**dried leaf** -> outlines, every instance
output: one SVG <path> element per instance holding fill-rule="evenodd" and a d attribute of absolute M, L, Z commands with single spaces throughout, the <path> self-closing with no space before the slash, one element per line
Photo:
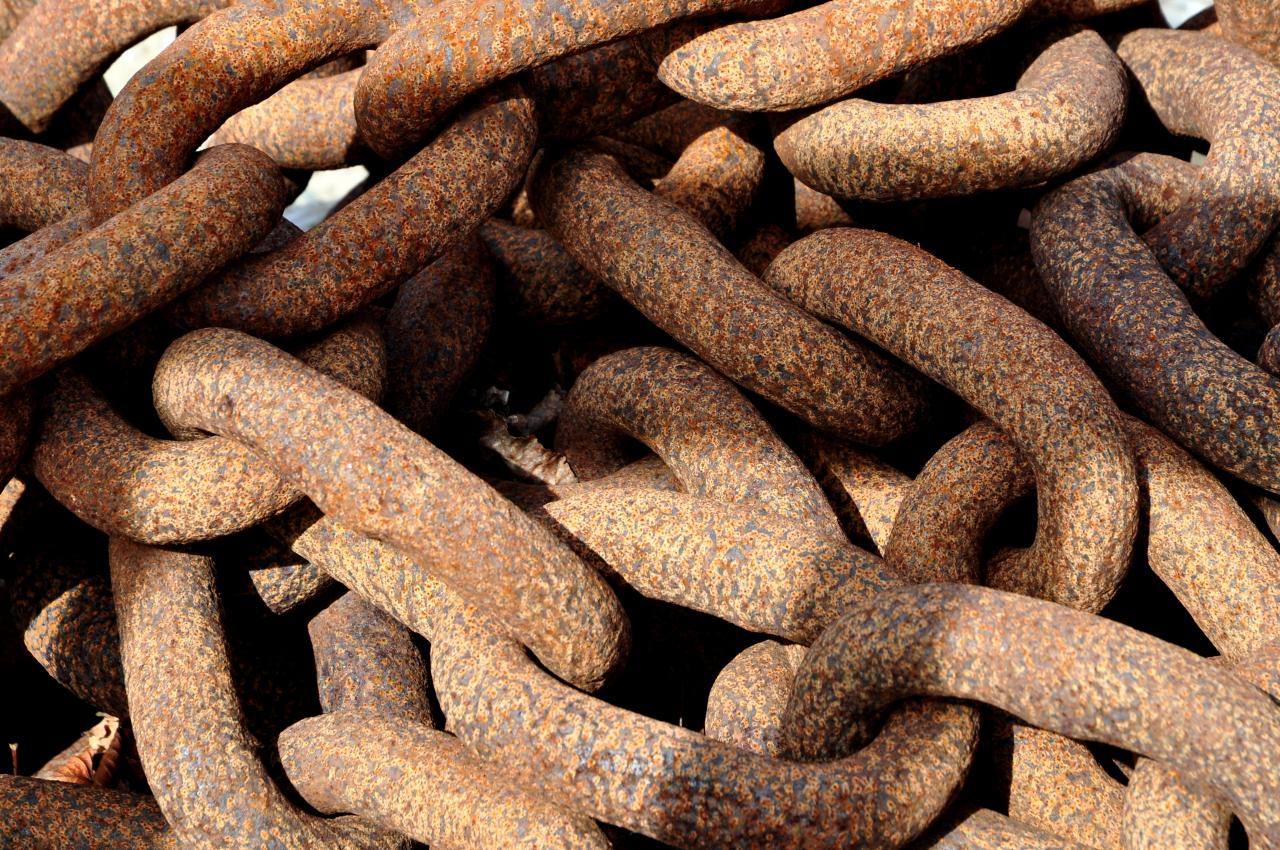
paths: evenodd
<path fill-rule="evenodd" d="M 565 394 L 561 387 L 555 386 L 526 414 L 515 414 L 505 417 L 509 432 L 519 437 L 531 436 L 537 431 L 557 420 L 563 410 Z"/>
<path fill-rule="evenodd" d="M 79 784 L 107 787 L 113 780 L 117 772 L 123 739 L 118 718 L 102 714 L 102 720 L 86 732 L 72 745 L 57 755 L 35 773 L 35 778 Z"/>
<path fill-rule="evenodd" d="M 552 485 L 575 483 L 577 479 L 563 455 L 548 449 L 533 436 L 517 437 L 511 434 L 504 419 L 490 411 L 479 411 L 478 415 L 487 425 L 480 438 L 480 444 L 498 454 L 512 471 L 528 479 Z"/>

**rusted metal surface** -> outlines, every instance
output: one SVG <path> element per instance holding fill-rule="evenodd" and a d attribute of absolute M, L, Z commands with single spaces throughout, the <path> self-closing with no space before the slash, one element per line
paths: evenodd
<path fill-rule="evenodd" d="M 7 482 L 18 464 L 27 447 L 32 409 L 31 399 L 26 391 L 21 388 L 0 399 L 0 480 Z"/>
<path fill-rule="evenodd" d="M 986 534 L 1002 513 L 1017 499 L 1030 494 L 1035 486 L 1035 473 L 1009 437 L 989 421 L 983 419 L 949 441 L 933 455 L 903 497 L 885 549 L 885 564 L 908 583 L 977 581 L 983 574 L 983 550 Z"/>
<path fill-rule="evenodd" d="M 1154 428 L 1130 418 L 1128 428 L 1149 510 L 1147 557 L 1152 569 L 1169 587 L 1226 661 L 1236 662 L 1280 635 L 1280 556 L 1215 475 Z"/>
<path fill-rule="evenodd" d="M 381 43 L 394 27 L 413 16 L 413 4 L 367 0 L 329 0 L 310 2 L 265 0 L 231 5 L 204 18 L 149 64 L 146 73 L 132 78 L 110 107 L 96 136 L 90 183 L 90 203 L 98 220 L 106 219 L 179 177 L 193 151 L 232 115 L 262 99 L 297 76 L 331 59 Z"/>
<path fill-rule="evenodd" d="M 625 584 L 643 594 L 717 616 L 748 629 L 803 643 L 811 642 L 842 610 L 899 582 L 876 556 L 861 550 L 837 536 L 824 536 L 810 524 L 768 515 L 750 505 L 736 505 L 709 498 L 651 490 L 625 489 L 578 494 L 546 505 L 547 514 L 595 552 Z"/>
<path fill-rule="evenodd" d="M 763 178 L 765 155 L 755 142 L 759 129 L 743 116 L 712 110 L 686 101 L 669 107 L 619 131 L 617 135 L 645 147 L 630 146 L 614 138 L 597 138 L 593 144 L 616 159 L 635 179 L 655 178 L 654 195 L 669 201 L 707 227 L 720 241 L 732 237 L 758 196 Z M 550 326 L 568 325 L 599 317 L 615 305 L 615 298 L 597 277 L 585 269 L 547 232 L 493 219 L 482 228 L 485 240 L 507 272 L 506 297 L 517 317 Z M 672 159 L 651 156 L 650 148 Z"/>
<path fill-rule="evenodd" d="M 144 794 L 19 776 L 1 775 L 0 780 L 0 811 L 4 812 L 4 846 L 10 850 L 45 850 L 57 847 L 83 847 L 92 850 L 115 848 L 122 850 L 177 850 L 181 845 L 167 824 L 154 799 Z"/>
<path fill-rule="evenodd" d="M 1149 759 L 1139 759 L 1130 777 L 1125 798 L 1121 831 L 1124 850 L 1155 850 L 1167 847 L 1177 847 L 1189 850 L 1220 850 L 1229 846 L 1231 811 L 1217 799 L 1189 787 L 1176 771 Z"/>
<path fill-rule="evenodd" d="M 146 2 L 115 0 L 88 2 L 84 0 L 41 0 L 0 43 L 0 104 L 24 127 L 33 132 L 44 131 L 55 114 L 95 74 L 120 53 L 153 32 L 178 24 L 190 24 L 229 4 L 227 0 L 150 0 Z"/>
<path fill-rule="evenodd" d="M 1053 332 L 1021 310 L 918 248 L 883 234 L 849 229 L 831 229 L 809 236 L 780 253 L 765 275 L 766 282 L 805 308 L 848 327 L 946 385 L 1002 426 L 1026 453 L 1037 474 L 1040 514 L 1036 542 L 1028 552 L 1003 560 L 996 568 L 1003 585 L 1087 610 L 1100 610 L 1115 592 L 1126 571 L 1137 526 L 1137 486 L 1133 460 L 1114 403 L 1086 364 Z"/>
<path fill-rule="evenodd" d="M 32 470 L 52 495 L 87 523 L 108 534 L 155 545 L 187 543 L 214 538 L 249 528 L 295 504 L 303 496 L 243 444 L 220 436 L 181 441 L 155 439 L 126 422 L 83 375 L 68 371 L 59 374 L 46 401 L 48 413 L 32 453 Z M 303 362 L 338 380 L 364 396 L 375 400 L 380 396 L 386 370 L 382 334 L 374 322 L 367 318 L 354 321 L 328 338 L 299 352 Z"/>
<path fill-rule="evenodd" d="M 399 424 L 377 406 L 267 344 L 235 331 L 208 329 L 185 335 L 167 351 L 157 370 L 154 384 L 157 408 L 172 420 L 243 441 L 255 448 L 288 481 L 308 495 L 323 510 L 356 530 L 400 543 L 443 578 L 491 610 L 553 670 L 583 687 L 598 687 L 625 658 L 628 636 L 626 617 L 606 584 L 550 535 L 438 449 Z M 441 534 L 440 522 L 451 515 L 457 539 Z"/>
<path fill-rule="evenodd" d="M 451 729 L 521 783 L 532 783 L 558 802 L 598 818 L 684 846 L 705 846 L 714 841 L 757 840 L 774 835 L 780 846 L 847 846 L 861 836 L 878 835 L 891 844 L 919 831 L 964 775 L 976 731 L 975 717 L 965 709 L 941 705 L 936 709 L 909 708 L 888 725 L 880 740 L 858 756 L 815 770 L 757 756 L 612 706 L 560 684 L 540 670 L 516 644 L 499 636 L 486 616 L 462 602 L 435 579 L 424 575 L 392 592 L 363 580 L 369 569 L 405 570 L 413 563 L 393 547 L 359 536 L 326 518 L 301 536 L 296 547 L 432 641 L 433 678 Z M 889 810 L 873 816 L 860 803 L 914 784 L 928 789 L 910 798 L 893 796 Z M 747 773 L 770 790 L 778 802 L 758 811 Z M 635 765 L 636 774 L 582 768 L 620 757 Z M 880 774 L 891 763 L 901 786 Z M 565 724 L 576 732 L 566 738 L 554 730 Z"/>
<path fill-rule="evenodd" d="M 114 539 L 111 544 L 111 572 L 132 725 L 143 766 L 160 807 L 184 847 L 240 846 L 341 847 L 397 848 L 404 844 L 392 834 L 358 821 L 331 822 L 309 815 L 294 806 L 272 781 L 244 724 L 231 676 L 210 558 Z"/>
<path fill-rule="evenodd" d="M 82 210 L 67 217 L 44 226 L 0 251 L 0 276 L 7 277 L 24 269 L 71 241 L 92 229 L 92 214 L 86 210 Z"/>
<path fill-rule="evenodd" d="M 36 4 L 37 0 L 3 0 L 0 4 L 0 40 L 6 38 L 29 11 Z"/>
<path fill-rule="evenodd" d="M 113 100 L 113 96 L 104 78 L 99 78 L 84 85 L 53 117 L 47 129 L 38 136 L 45 143 L 64 150 L 73 157 L 87 163 L 91 160 L 93 142 L 98 128 Z"/>
<path fill-rule="evenodd" d="M 397 33 L 371 55 L 356 90 L 356 116 L 361 135 L 378 154 L 389 158 L 422 139 L 451 110 L 471 94 L 529 68 L 686 17 L 732 11 L 762 14 L 785 6 L 785 0 L 684 0 L 670 3 L 635 3 L 621 2 L 556 4 L 536 0 L 523 6 L 518 14 L 511 14 L 499 0 L 475 3 L 447 0 Z"/>
<path fill-rule="evenodd" d="M 311 620 L 307 627 L 315 656 L 320 703 L 326 713 L 367 710 L 428 727 L 432 726 L 427 667 L 408 631 L 387 614 L 351 593 L 346 593 Z"/>
<path fill-rule="evenodd" d="M 168 302 L 228 261 L 246 251 L 272 228 L 285 203 L 283 183 L 271 160 L 255 150 L 240 146 L 222 146 L 205 153 L 193 170 L 159 192 L 5 280 L 10 306 L 0 320 L 0 348 L 10 353 L 0 368 L 0 393 L 10 391 Z"/>
<path fill-rule="evenodd" d="M 82 769 L 58 775 L 115 786 L 77 788 L 0 775 L 2 847 L 681 848 L 1227 848 L 1238 815 L 1254 847 L 1280 847 L 1280 553 L 1280 422 L 1280 198 L 1279 83 L 1262 4 L 1224 1 L 1221 27 L 1171 32 L 1141 0 L 891 0 L 502 3 L 497 0 L 104 0 L 0 0 L 0 303 L 0 609 L 1 730 L 18 774 L 69 751 Z M 307 231 L 280 217 L 316 171 L 359 162 L 369 174 Z M 127 43 L 174 20 L 188 27 L 112 97 L 99 72 Z M 74 741 L 94 707 L 134 725 L 104 771 Z"/>
<path fill-rule="evenodd" d="M 128 710 L 119 652 L 119 643 L 109 581 L 94 556 L 100 554 L 101 541 L 93 547 L 67 533 L 65 523 L 52 523 L 39 515 L 19 516 L 24 527 L 14 531 L 22 537 L 6 540 L 6 545 L 13 553 L 13 566 L 6 574 L 12 608 L 10 613 L 28 651 L 50 676 L 88 704 L 119 717 L 127 716 Z"/>
<path fill-rule="evenodd" d="M 1280 572 L 1280 557 L 1216 477 L 1160 432 L 1135 419 L 1124 417 L 1125 432 L 1134 454 L 1146 520 L 1146 558 L 1153 571 L 1167 584 L 1216 648 L 1230 660 L 1238 660 L 1280 634 L 1275 595 Z M 911 582 L 974 582 L 984 573 L 981 561 L 986 532 L 1013 502 L 1031 492 L 1034 481 L 1031 467 L 1006 435 L 987 422 L 979 422 L 946 444 L 928 463 L 905 498 L 886 553 L 886 566 Z M 999 588 L 1001 575 L 987 571 L 986 580 Z"/>
<path fill-rule="evenodd" d="M 840 537 L 840 527 L 815 480 L 764 419 L 731 383 L 696 359 L 671 350 L 653 347 L 628 349 L 600 358 L 579 376 L 565 402 L 555 440 L 580 480 L 599 478 L 618 470 L 631 459 L 628 442 L 639 440 L 661 457 L 689 494 L 731 504 L 739 504 L 813 528 L 818 535 Z"/>
<path fill-rule="evenodd" d="M 758 227 L 745 238 L 735 252 L 737 258 L 753 275 L 760 276 L 776 256 L 782 250 L 794 241 L 790 234 L 778 223 L 766 223 Z"/>
<path fill-rule="evenodd" d="M 1181 194 L 1173 160 L 1153 155 L 1139 155 L 1121 164 L 1081 177 L 1043 197 L 1032 219 L 1032 248 L 1041 278 L 1070 333 L 1098 366 L 1123 388 L 1152 423 L 1217 466 L 1266 489 L 1280 489 L 1280 447 L 1268 436 L 1275 432 L 1271 411 L 1280 409 L 1280 389 L 1275 378 L 1234 352 L 1206 327 L 1130 223 L 1129 214 Z"/>
<path fill-rule="evenodd" d="M 1068 337 L 1056 308 L 1041 282 L 1030 247 L 1029 236 L 1025 230 L 1019 229 L 990 247 L 989 253 L 967 264 L 966 273 L 988 288 L 1000 294 L 1051 328 L 1061 336 Z"/>
<path fill-rule="evenodd" d="M 16 507 L 12 522 L 5 527 L 3 542 L 12 567 L 6 572 L 12 618 L 30 655 L 50 676 L 90 706 L 122 718 L 129 716 L 116 619 L 106 561 L 106 539 L 50 506 L 49 498 L 29 495 Z M 257 606 L 236 599 L 235 616 L 242 632 L 232 635 L 231 660 L 237 692 L 242 700 L 248 724 L 256 735 L 273 734 L 305 705 L 306 695 L 300 692 L 293 647 L 278 628 L 247 612 Z"/>
<path fill-rule="evenodd" d="M 775 137 L 775 148 L 788 170 L 818 191 L 843 198 L 882 201 L 951 196 L 1034 184 L 1073 171 L 1110 147 L 1123 125 L 1128 94 L 1127 76 L 1123 65 L 1099 35 L 1089 30 L 1057 32 L 1018 80 L 1015 91 L 1006 95 L 922 104 L 884 104 L 853 98 L 835 103 L 790 125 Z"/>
<path fill-rule="evenodd" d="M 1151 29 L 1128 33 L 1118 42 L 1117 52 L 1134 77 L 1138 89 L 1170 132 L 1209 139 L 1211 150 L 1181 206 L 1145 233 L 1144 238 L 1168 276 L 1194 295 L 1210 295 L 1245 267 L 1266 240 L 1280 218 L 1280 193 L 1267 176 L 1280 164 L 1280 71 L 1250 52 L 1219 38 L 1199 33 Z"/>
<path fill-rule="evenodd" d="M 1232 669 L 1237 676 L 1268 694 L 1275 700 L 1280 700 L 1280 673 L 1276 663 L 1280 658 L 1280 640 L 1274 640 L 1250 653 L 1233 664 Z"/>
<path fill-rule="evenodd" d="M 430 639 L 431 635 L 429 621 L 425 618 L 428 608 L 422 604 L 423 594 L 433 593 L 439 582 L 424 571 L 410 556 L 391 546 L 360 535 L 329 517 L 323 517 L 301 529 L 292 542 L 293 550 L 335 577 L 344 585 L 415 632 Z M 386 580 L 386 575 L 401 571 L 410 579 L 399 584 Z"/>
<path fill-rule="evenodd" d="M 879 0 L 871 4 L 849 0 L 835 0 L 768 20 L 727 24 L 677 46 L 661 59 L 658 77 L 684 97 L 721 109 L 780 111 L 825 103 L 847 95 L 875 81 L 909 69 L 989 37 L 1014 23 L 1033 4 L 1033 0 L 1010 2 L 942 3 L 919 9 L 895 0 Z"/>
<path fill-rule="evenodd" d="M 691 217 L 634 185 L 608 156 L 581 147 L 537 167 L 530 194 L 541 222 L 581 265 L 617 291 L 655 323 L 729 377 L 822 428 L 879 444 L 909 431 L 924 408 L 922 382 L 887 358 L 850 342 L 770 291 L 743 267 Z"/>
<path fill-rule="evenodd" d="M 785 645 L 772 641 L 763 641 L 746 649 L 727 664 L 716 678 L 709 693 L 704 733 L 709 737 L 763 755 L 778 757 L 780 753 L 778 738 L 781 726 L 781 719 L 791 692 L 791 683 L 807 648 L 799 645 Z"/>
<path fill-rule="evenodd" d="M 400 284 L 493 214 L 517 185 L 532 155 L 536 129 L 532 104 L 518 88 L 497 91 L 463 115 L 400 168 L 313 229 L 271 252 L 245 257 L 177 305 L 172 315 L 186 327 L 227 326 L 265 336 L 286 336 L 318 330 L 351 313 Z M 435 178 L 444 172 L 452 177 L 446 184 Z"/>
<path fill-rule="evenodd" d="M 632 179 L 643 185 L 649 186 L 654 185 L 670 171 L 674 163 L 674 155 L 669 156 L 660 150 L 648 145 L 617 137 L 625 134 L 626 130 L 616 132 L 613 136 L 602 136 L 591 139 L 590 143 L 592 147 L 612 157 Z"/>
<path fill-rule="evenodd" d="M 34 262 L 52 249 L 89 229 L 88 213 L 84 212 L 87 166 L 64 152 L 40 144 L 14 139 L 0 139 L 0 179 L 8 188 L 0 199 L 0 227 L 32 232 L 31 236 L 0 249 L 0 278 L 8 277 Z M 31 401 L 25 391 L 19 390 L 0 400 L 0 478 L 6 479 L 12 471 L 27 440 Z"/>
<path fill-rule="evenodd" d="M 617 302 L 613 292 L 571 258 L 548 232 L 539 228 L 525 227 L 494 217 L 479 228 L 481 235 L 492 256 L 503 270 L 501 293 L 504 305 L 516 318 L 543 326 L 558 327 L 598 318 Z"/>
<path fill-rule="evenodd" d="M 1086 847 L 1121 848 L 1121 819 L 1126 800 L 1125 786 L 1108 774 L 1084 743 L 1003 717 L 997 717 L 992 724 L 996 746 L 1007 760 L 1008 782 L 1007 814 L 1014 820 Z"/>
<path fill-rule="evenodd" d="M 632 39 L 603 46 L 536 68 L 522 79 L 537 108 L 539 135 L 545 139 L 581 139 L 622 126 L 667 104 L 676 96 L 657 80 L 648 54 Z M 281 91 L 229 118 L 212 138 L 213 143 L 246 143 L 272 156 L 282 167 L 315 170 L 338 168 L 367 161 L 371 155 L 358 133 L 354 103 L 356 85 L 364 69 L 360 67 L 322 76 L 313 72 L 288 84 Z"/>
<path fill-rule="evenodd" d="M 636 488 L 675 492 L 681 492 L 682 486 L 675 474 L 662 458 L 655 454 L 649 454 L 624 466 L 602 477 L 565 484 L 556 485 L 553 489 L 558 497 L 609 489 L 629 489 Z"/>
<path fill-rule="evenodd" d="M 495 273 L 485 246 L 473 236 L 445 253 L 442 257 L 401 285 L 386 321 L 388 357 L 388 390 L 386 408 L 412 429 L 425 435 L 453 400 L 462 383 L 477 362 L 489 332 L 494 307 Z"/>
<path fill-rule="evenodd" d="M 1249 49 L 1273 63 L 1280 62 L 1280 11 L 1274 5 L 1263 0 L 1218 0 L 1214 7 L 1223 36 Z"/>
<path fill-rule="evenodd" d="M 311 170 L 335 169 L 359 163 L 368 156 L 356 137 L 353 106 L 355 87 L 362 70 L 358 68 L 331 76 L 298 78 L 267 99 L 240 112 L 228 119 L 212 137 L 212 143 L 239 143 L 252 146 L 272 157 L 281 167 Z"/>
<path fill-rule="evenodd" d="M 535 783 L 549 794 L 596 817 L 682 847 L 739 846 L 767 842 L 776 847 L 848 847 L 867 842 L 891 847 L 918 833 L 949 798 L 965 772 L 976 732 L 976 715 L 968 708 L 943 703 L 909 704 L 896 713 L 869 747 L 847 758 L 820 765 L 806 765 L 765 757 L 620 709 L 560 685 L 537 668 L 515 643 L 499 637 L 482 623 L 483 615 L 440 593 L 433 613 L 433 672 L 442 706 L 458 736 L 526 782 Z M 633 768 L 618 772 L 589 769 L 622 757 Z M 564 724 L 575 731 L 566 737 L 557 731 Z"/>
<path fill-rule="evenodd" d="M 684 97 L 718 108 L 754 111 L 781 111 L 828 103 L 866 86 L 991 38 L 1029 13 L 1044 13 L 1051 17 L 1086 18 L 1109 11 L 1140 5 L 1144 0 L 1038 2 L 1031 0 L 934 3 L 921 8 L 901 0 L 876 0 L 872 3 L 849 0 L 830 0 L 800 11 L 767 20 L 727 24 L 672 44 L 659 61 L 659 78 Z"/>
<path fill-rule="evenodd" d="M 577 495 L 608 490 L 620 490 L 641 489 L 677 493 L 683 489 L 674 474 L 661 458 L 653 454 L 649 454 L 601 478 L 550 484 L 534 484 L 517 481 L 493 481 L 495 489 L 535 517 L 548 502 Z"/>
<path fill-rule="evenodd" d="M 884 555 L 901 505 L 912 484 L 912 479 L 904 473 L 870 453 L 846 442 L 814 432 L 807 432 L 800 439 L 797 449 L 814 474 L 841 522 L 850 539 L 869 539 L 877 553 Z"/>
<path fill-rule="evenodd" d="M 989 809 L 980 809 L 967 813 L 953 825 L 949 823 L 941 835 L 928 835 L 925 840 L 911 846 L 920 850 L 1087 850 L 1086 846 L 1037 829 Z"/>
<path fill-rule="evenodd" d="M 639 37 L 621 40 L 568 56 L 533 69 L 524 76 L 526 88 L 537 103 L 541 136 L 546 139 L 574 140 L 585 138 L 624 126 L 674 101 L 677 96 L 656 78 L 654 66 Z"/>
<path fill-rule="evenodd" d="M 708 108 L 700 104 L 682 101 L 639 121 L 618 135 L 657 150 L 674 160 L 673 167 L 655 183 L 654 194 L 673 203 L 702 223 L 722 242 L 727 242 L 736 232 L 739 224 L 756 199 L 763 176 L 766 158 L 758 142 L 763 130 L 747 116 Z"/>
<path fill-rule="evenodd" d="M 506 776 L 498 766 L 478 758 L 455 737 L 424 725 L 373 710 L 345 710 L 302 721 L 281 734 L 281 757 L 291 781 L 310 805 L 327 814 L 353 812 L 378 825 L 435 847 L 453 850 L 484 850 L 495 847 L 567 850 L 606 850 L 612 846 L 591 818 L 558 806 Z"/>
<path fill-rule="evenodd" d="M 1073 737 L 1107 743 L 1156 759 L 1223 795 L 1251 833 L 1266 846 L 1275 843 L 1280 829 L 1280 770 L 1264 755 L 1280 744 L 1280 716 L 1269 698 L 1221 668 L 1187 651 L 1120 624 L 1047 602 L 991 589 L 939 584 L 886 591 L 872 605 L 849 610 L 814 644 L 799 670 L 783 728 L 784 754 L 807 759 L 829 758 L 869 740 L 877 712 L 901 699 L 929 695 L 976 700 L 998 706 L 1029 723 Z"/>
<path fill-rule="evenodd" d="M 1280 334 L 1274 327 L 1264 339 L 1255 357 L 1257 364 L 1272 375 L 1280 376 Z"/>
<path fill-rule="evenodd" d="M 6 138 L 0 140 L 0 179 L 8 189 L 0 198 L 0 225 L 31 232 L 63 219 L 83 208 L 85 203 L 87 165 L 59 150 L 35 143 Z"/>
<path fill-rule="evenodd" d="M 270 539 L 270 534 L 246 535 L 251 544 L 245 547 L 248 551 L 238 552 L 232 547 L 232 552 L 242 558 L 256 602 L 272 614 L 284 615 L 307 608 L 317 600 L 335 591 L 335 582 L 327 573 L 300 559 L 278 541 Z"/>
<path fill-rule="evenodd" d="M 792 199 L 794 210 L 793 222 L 783 222 L 793 226 L 796 231 L 806 235 L 815 231 L 831 227 L 857 226 L 852 215 L 839 200 L 815 190 L 798 179 L 793 179 L 794 195 Z"/>

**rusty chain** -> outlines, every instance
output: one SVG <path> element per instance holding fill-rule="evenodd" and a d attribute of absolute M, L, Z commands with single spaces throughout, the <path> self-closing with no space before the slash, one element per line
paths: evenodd
<path fill-rule="evenodd" d="M 0 728 L 18 746 L 0 783 L 0 848 L 825 848 L 955 848 L 1101 850 L 1280 848 L 1280 13 L 1267 0 L 1231 0 L 1173 30 L 1147 0 L 525 2 L 478 0 L 0 0 L 0 607 L 0 680 L 18 686 Z M 310 230 L 292 225 L 287 209 L 314 173 L 359 165 L 369 175 Z M 95 710 L 122 719 L 114 749 L 74 753 L 79 774 L 39 769 Z M 182 32 L 111 97 L 102 69 L 142 37 L 176 24 Z"/>

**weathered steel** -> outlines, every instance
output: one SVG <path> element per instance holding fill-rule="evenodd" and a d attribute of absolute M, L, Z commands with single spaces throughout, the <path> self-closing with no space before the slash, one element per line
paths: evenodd
<path fill-rule="evenodd" d="M 1109 148 L 1121 130 L 1126 112 L 1128 81 L 1124 66 L 1099 35 L 1089 30 L 1058 32 L 1018 80 L 1016 90 L 1006 95 L 922 104 L 884 104 L 852 97 L 795 121 L 774 138 L 775 148 L 788 170 L 818 191 L 843 198 L 879 201 L 896 201 L 961 195 L 1036 184 L 1075 170 Z"/>
<path fill-rule="evenodd" d="M 1154 758 L 1223 795 L 1258 843 L 1272 847 L 1280 836 L 1280 767 L 1264 755 L 1280 745 L 1280 715 L 1268 697 L 1207 660 L 1126 626 L 1048 602 L 986 588 L 939 584 L 887 591 L 869 605 L 849 610 L 814 644 L 801 666 L 783 727 L 784 754 L 807 759 L 829 758 L 864 743 L 874 733 L 876 713 L 899 700 L 928 695 L 978 700 L 1001 707 L 1028 722 L 1069 736 L 1111 744 Z"/>
<path fill-rule="evenodd" d="M 416 555 L 427 568 L 491 611 L 553 670 L 581 687 L 599 687 L 625 658 L 629 634 L 626 616 L 604 581 L 553 537 L 450 458 L 365 399 L 268 344 L 233 330 L 209 329 L 188 334 L 169 348 L 157 369 L 154 386 L 157 409 L 171 421 L 235 438 L 255 448 L 285 479 L 308 495 L 321 509 L 364 533 L 395 541 Z M 381 581 L 401 582 L 401 576 L 383 575 Z"/>
<path fill-rule="evenodd" d="M 581 265 L 618 292 L 654 322 L 730 378 L 822 428 L 878 445 L 912 429 L 924 409 L 923 386 L 916 376 L 884 356 L 848 340 L 773 293 L 743 267 L 695 219 L 630 182 L 611 157 L 579 147 L 558 158 L 543 158 L 531 184 L 531 197 L 541 222 Z"/>

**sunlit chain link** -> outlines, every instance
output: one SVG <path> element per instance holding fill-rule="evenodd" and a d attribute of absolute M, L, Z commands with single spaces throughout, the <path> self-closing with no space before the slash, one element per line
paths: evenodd
<path fill-rule="evenodd" d="M 0 847 L 634 850 L 644 847 L 1226 850 L 1237 818 L 1255 847 L 1280 849 L 1280 393 L 1280 16 L 1269 2 L 1230 0 L 1174 31 L 1145 0 L 824 0 L 526 0 L 0 0 L 0 608 L 0 680 L 15 683 L 14 777 L 0 768 Z M 367 173 L 306 230 L 282 217 L 316 172 L 358 165 Z M 63 715 L 90 707 L 122 721 L 110 755 L 61 747 Z M 127 47 L 173 25 L 180 32 L 112 96 L 102 73 Z"/>

